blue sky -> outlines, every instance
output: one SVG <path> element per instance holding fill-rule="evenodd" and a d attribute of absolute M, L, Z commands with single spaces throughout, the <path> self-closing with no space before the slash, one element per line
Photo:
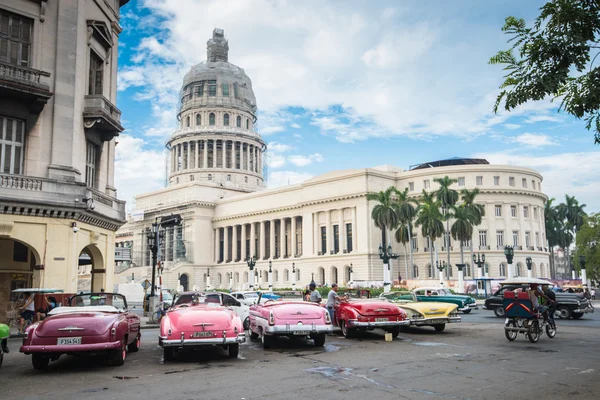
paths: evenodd
<path fill-rule="evenodd" d="M 532 167 L 544 175 L 543 191 L 561 201 L 567 192 L 588 205 L 587 211 L 600 211 L 600 184 L 596 166 L 600 164 L 600 148 L 593 145 L 593 135 L 585 129 L 583 122 L 556 112 L 557 104 L 547 101 L 528 104 L 514 112 L 493 114 L 492 107 L 504 74 L 500 67 L 486 64 L 492 55 L 508 46 L 501 30 L 505 16 L 513 15 L 532 21 L 545 1 L 421 1 L 274 0 L 134 0 L 122 9 L 119 66 L 118 103 L 126 130 L 118 140 L 115 178 L 119 197 L 131 203 L 134 195 L 163 187 L 165 172 L 164 144 L 176 125 L 176 104 L 182 78 L 192 65 L 206 60 L 206 43 L 215 27 L 223 28 L 230 45 L 229 61 L 245 69 L 253 83 L 259 110 L 258 129 L 269 146 L 269 187 L 298 182 L 335 169 L 360 168 L 391 164 L 406 169 L 412 164 L 452 157 L 483 157 L 494 163 Z"/>

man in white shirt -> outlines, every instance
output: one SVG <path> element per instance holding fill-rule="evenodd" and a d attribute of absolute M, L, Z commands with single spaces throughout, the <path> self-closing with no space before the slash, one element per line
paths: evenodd
<path fill-rule="evenodd" d="M 309 286 L 309 290 L 311 291 L 310 297 L 310 301 L 312 302 L 319 303 L 322 301 L 322 298 L 318 290 L 316 290 L 316 284 L 313 282 L 311 282 Z"/>
<path fill-rule="evenodd" d="M 331 287 L 333 288 L 329 291 L 326 306 L 331 318 L 332 323 L 335 323 L 334 319 L 335 311 L 335 306 L 339 304 L 339 302 L 343 300 L 347 300 L 347 297 L 341 297 L 337 294 L 338 286 L 336 283 L 333 283 Z"/>

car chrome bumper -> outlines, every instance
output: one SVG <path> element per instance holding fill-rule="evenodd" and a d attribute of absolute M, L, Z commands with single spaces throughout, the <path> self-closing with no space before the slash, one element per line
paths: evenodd
<path fill-rule="evenodd" d="M 294 332 L 304 332 L 308 331 L 310 335 L 311 334 L 325 333 L 329 333 L 333 332 L 333 326 L 330 324 L 322 325 L 312 324 L 308 324 L 300 326 L 296 325 L 287 324 L 285 325 L 280 325 L 266 326 L 264 331 L 268 334 L 273 335 L 303 335 Z"/>
<path fill-rule="evenodd" d="M 411 319 L 410 322 L 411 325 L 420 326 L 427 326 L 440 324 L 451 323 L 460 323 L 463 319 L 459 316 L 457 317 L 444 317 L 440 318 L 418 319 Z"/>
<path fill-rule="evenodd" d="M 594 307 L 590 306 L 587 307 L 578 309 L 577 309 L 572 312 L 576 313 L 594 313 Z"/>
<path fill-rule="evenodd" d="M 68 345 L 22 345 L 19 352 L 26 354 L 39 353 L 60 353 L 62 354 L 67 353 L 90 352 L 103 351 L 115 349 L 119 349 L 121 345 L 121 341 L 116 341 L 112 342 L 98 343 L 90 344 Z"/>
<path fill-rule="evenodd" d="M 468 304 L 461 308 L 458 308 L 458 311 L 473 310 L 477 310 L 478 308 L 477 304 Z"/>
<path fill-rule="evenodd" d="M 402 321 L 394 321 L 368 322 L 364 322 L 356 320 L 348 320 L 348 326 L 351 327 L 379 328 L 387 327 L 402 326 L 410 325 L 411 321 L 407 319 Z"/>
<path fill-rule="evenodd" d="M 197 338 L 169 339 L 159 336 L 159 346 L 164 347 L 194 347 L 199 346 L 222 345 L 241 343 L 244 343 L 246 340 L 245 333 L 241 333 L 236 337 L 225 337 L 201 338 Z"/>

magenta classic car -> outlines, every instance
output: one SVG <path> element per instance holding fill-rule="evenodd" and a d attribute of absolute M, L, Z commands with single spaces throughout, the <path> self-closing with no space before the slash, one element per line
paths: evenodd
<path fill-rule="evenodd" d="M 33 367 L 37 369 L 43 369 L 47 367 L 50 360 L 57 360 L 62 354 L 75 355 L 83 355 L 103 353 L 107 354 L 112 365 L 120 366 L 124 364 L 127 352 L 137 352 L 140 346 L 140 317 L 128 311 L 125 297 L 119 294 L 111 293 L 89 293 L 74 296 L 70 298 L 68 306 L 57 307 L 50 312 L 47 318 L 30 326 L 26 331 L 20 351 L 27 355 L 31 354 Z"/>
<path fill-rule="evenodd" d="M 240 343 L 245 343 L 245 333 L 241 319 L 233 309 L 212 302 L 204 294 L 196 292 L 184 292 L 177 295 L 173 300 L 173 304 L 161 321 L 159 344 L 163 349 L 165 362 L 173 359 L 176 351 L 189 350 L 206 346 L 221 346 L 228 351 L 230 357 L 234 358 L 238 356 Z"/>
<path fill-rule="evenodd" d="M 328 311 L 315 303 L 300 301 L 282 301 L 268 300 L 263 303 L 256 304 L 250 307 L 250 339 L 256 339 L 260 337 L 264 348 L 270 348 L 274 338 L 278 336 L 297 337 L 310 337 L 314 342 L 315 346 L 320 347 L 325 346 L 326 334 L 332 332 L 333 328 Z"/>
<path fill-rule="evenodd" d="M 335 308 L 335 323 L 342 329 L 342 334 L 346 337 L 354 337 L 357 331 L 373 330 L 376 328 L 382 329 L 387 332 L 391 333 L 394 338 L 399 335 L 401 327 L 407 325 L 411 325 L 406 312 L 394 304 L 382 299 L 356 298 L 349 297 L 348 301 L 343 301 Z M 360 297 L 363 293 L 358 293 Z"/>

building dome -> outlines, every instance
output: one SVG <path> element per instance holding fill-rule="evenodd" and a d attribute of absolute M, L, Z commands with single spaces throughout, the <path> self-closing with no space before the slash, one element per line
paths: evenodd
<path fill-rule="evenodd" d="M 266 149 L 266 145 L 255 129 L 257 105 L 250 78 L 245 74 L 244 70 L 228 61 L 228 44 L 222 29 L 214 29 L 212 38 L 207 41 L 207 60 L 192 67 L 184 77 L 178 107 L 177 117 L 179 125 L 167 145 L 171 152 L 171 169 L 169 184 L 173 185 L 196 181 L 208 186 L 215 186 L 233 191 L 255 191 L 264 187 L 263 172 L 263 153 Z"/>

